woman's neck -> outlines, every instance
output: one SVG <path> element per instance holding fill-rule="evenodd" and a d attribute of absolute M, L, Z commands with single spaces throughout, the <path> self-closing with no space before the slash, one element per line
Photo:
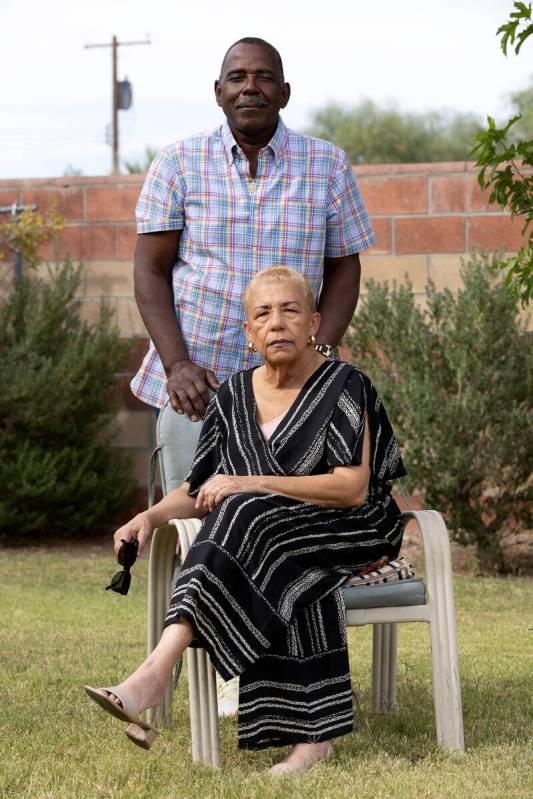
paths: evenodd
<path fill-rule="evenodd" d="M 324 361 L 324 357 L 311 348 L 304 355 L 295 362 L 279 364 L 271 364 L 267 362 L 264 365 L 264 380 L 270 388 L 279 389 L 301 388 L 310 376 Z"/>

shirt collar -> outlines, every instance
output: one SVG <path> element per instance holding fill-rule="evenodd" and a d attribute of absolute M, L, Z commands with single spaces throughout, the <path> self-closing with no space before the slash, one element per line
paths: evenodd
<path fill-rule="evenodd" d="M 278 125 L 274 134 L 266 146 L 270 148 L 277 162 L 282 157 L 286 144 L 288 133 L 287 129 L 280 116 Z M 232 133 L 227 120 L 225 120 L 221 128 L 221 134 L 223 142 L 230 163 L 234 161 L 235 151 L 239 146 L 236 141 Z"/>

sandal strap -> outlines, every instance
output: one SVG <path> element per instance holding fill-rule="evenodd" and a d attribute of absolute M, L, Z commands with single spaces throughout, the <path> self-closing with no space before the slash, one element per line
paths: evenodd
<path fill-rule="evenodd" d="M 122 704 L 122 708 L 126 714 L 134 718 L 139 718 L 139 707 L 132 693 L 127 688 L 115 686 L 103 688 L 104 690 L 118 698 Z"/>

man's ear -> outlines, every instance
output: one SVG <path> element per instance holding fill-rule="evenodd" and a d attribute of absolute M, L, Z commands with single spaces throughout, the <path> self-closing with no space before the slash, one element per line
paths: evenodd
<path fill-rule="evenodd" d="M 221 89 L 220 80 L 216 79 L 214 83 L 214 89 L 216 101 L 219 106 L 221 106 Z"/>
<path fill-rule="evenodd" d="M 291 88 L 289 83 L 285 82 L 282 89 L 282 98 L 281 108 L 285 108 L 289 101 L 291 94 Z"/>

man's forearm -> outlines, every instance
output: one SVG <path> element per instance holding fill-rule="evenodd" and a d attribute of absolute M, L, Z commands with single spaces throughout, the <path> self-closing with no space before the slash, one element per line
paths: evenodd
<path fill-rule="evenodd" d="M 180 231 L 173 230 L 138 235 L 134 264 L 134 274 L 135 296 L 142 318 L 160 357 L 167 378 L 166 387 L 170 402 L 176 412 L 186 414 L 194 422 L 202 419 L 209 401 L 209 389 L 217 390 L 219 385 L 212 371 L 191 362 L 175 312 L 172 284 L 172 274 L 179 247 Z"/>
<path fill-rule="evenodd" d="M 180 331 L 175 312 L 172 285 L 172 270 L 179 239 L 179 232 L 167 232 L 160 234 L 145 234 L 138 237 L 134 263 L 134 284 L 136 301 L 143 321 L 160 357 L 166 371 L 178 361 L 188 357 L 187 349 Z"/>
<path fill-rule="evenodd" d="M 351 321 L 356 307 L 359 294 L 360 278 L 360 264 L 358 254 L 336 259 L 325 259 L 323 283 L 318 309 L 321 315 L 321 321 L 319 330 L 317 334 L 317 341 L 324 344 L 337 345 L 340 341 Z"/>
<path fill-rule="evenodd" d="M 157 273 L 148 273 L 144 270 L 141 276 L 136 276 L 135 283 L 135 297 L 141 316 L 166 371 L 179 360 L 187 358 L 188 354 L 178 323 L 174 307 L 172 289 L 164 277 Z"/>

